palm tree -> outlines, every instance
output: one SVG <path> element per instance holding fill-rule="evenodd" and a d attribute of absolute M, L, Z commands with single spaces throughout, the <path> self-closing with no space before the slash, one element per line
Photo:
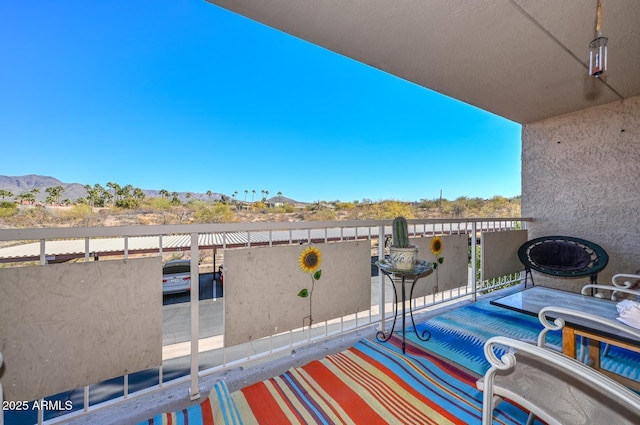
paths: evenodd
<path fill-rule="evenodd" d="M 105 185 L 113 191 L 111 199 L 115 202 L 119 199 L 118 195 L 121 190 L 121 188 L 119 184 L 113 182 L 109 182 Z"/>
<path fill-rule="evenodd" d="M 248 194 L 249 191 L 245 189 L 244 191 L 245 195 L 244 201 L 246 202 L 246 198 Z"/>
<path fill-rule="evenodd" d="M 254 188 L 252 191 L 252 197 L 251 201 L 252 203 L 254 202 L 254 198 L 256 191 Z"/>
<path fill-rule="evenodd" d="M 12 192 L 7 190 L 1 189 L 0 192 L 0 197 L 1 195 L 3 202 L 5 199 L 5 197 L 13 197 L 14 195 Z"/>
<path fill-rule="evenodd" d="M 133 197 L 137 200 L 141 202 L 146 196 L 143 190 L 139 188 L 134 188 L 133 191 Z"/>
<path fill-rule="evenodd" d="M 33 197 L 29 199 L 33 205 L 37 199 L 37 195 L 39 194 L 40 190 L 39 188 L 33 188 L 30 193 L 34 196 Z"/>
<path fill-rule="evenodd" d="M 32 191 L 28 193 L 24 193 L 18 196 L 22 199 L 26 201 L 31 204 L 35 203 L 36 199 L 36 194 L 37 192 L 34 193 L 32 189 Z"/>
<path fill-rule="evenodd" d="M 212 197 L 213 193 L 211 190 L 208 190 L 206 193 L 207 197 L 208 195 L 209 200 L 211 200 L 211 195 Z"/>
<path fill-rule="evenodd" d="M 55 203 L 59 203 L 60 198 L 62 193 L 64 189 L 62 186 L 57 186 L 53 187 L 49 187 L 44 190 L 50 195 L 46 197 L 46 202 L 49 203 L 53 204 Z"/>
<path fill-rule="evenodd" d="M 163 198 L 167 198 L 171 195 L 170 194 L 166 189 L 161 189 L 159 192 L 159 193 Z"/>

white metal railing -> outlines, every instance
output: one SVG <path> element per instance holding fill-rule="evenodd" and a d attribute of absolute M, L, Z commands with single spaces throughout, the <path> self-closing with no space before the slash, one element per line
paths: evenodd
<path fill-rule="evenodd" d="M 190 252 L 192 267 L 192 282 L 198 282 L 199 252 L 209 248 L 225 250 L 242 247 L 352 240 L 369 240 L 379 259 L 385 257 L 385 239 L 391 234 L 390 220 L 371 220 L 367 221 L 339 221 L 278 223 L 235 223 L 112 227 L 20 229 L 0 230 L 0 241 L 22 242 L 21 248 L 0 248 L 0 261 L 17 267 L 21 261 L 37 259 L 42 266 L 53 260 L 76 258 L 84 262 L 111 257 L 120 258 L 141 255 L 162 255 L 179 250 Z M 383 330 L 393 308 L 393 303 L 387 301 L 385 282 L 381 273 L 377 279 L 378 294 L 369 311 L 359 312 L 309 327 L 272 335 L 247 345 L 245 355 L 238 355 L 239 347 L 224 347 L 220 340 L 205 350 L 199 351 L 199 344 L 205 345 L 200 337 L 200 312 L 199 285 L 193 285 L 190 297 L 190 336 L 186 355 L 190 356 L 188 372 L 176 378 L 167 378 L 167 361 L 158 369 L 156 382 L 142 389 L 130 392 L 131 383 L 128 375 L 122 378 L 122 389 L 119 395 L 91 404 L 91 387 L 83 387 L 79 404 L 83 407 L 60 417 L 66 419 L 121 402 L 135 395 L 144 394 L 172 385 L 190 381 L 190 395 L 194 399 L 199 397 L 199 378 L 208 374 L 302 345 L 375 324 Z M 472 247 L 476 246 L 480 232 L 517 230 L 525 228 L 529 219 L 482 218 L 468 219 L 443 219 L 409 220 L 410 237 L 468 233 Z M 477 293 L 488 288 L 478 288 L 475 249 L 471 249 L 469 285 L 412 300 L 412 308 L 421 309 L 464 297 L 475 297 Z M 56 423 L 60 418 L 46 417 L 40 410 L 36 422 Z M 511 278 L 490 282 L 489 289 L 511 283 Z"/>

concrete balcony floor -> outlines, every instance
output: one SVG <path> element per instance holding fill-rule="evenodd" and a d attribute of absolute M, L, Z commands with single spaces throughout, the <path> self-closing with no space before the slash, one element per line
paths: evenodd
<path fill-rule="evenodd" d="M 123 402 L 96 410 L 80 417 L 71 418 L 58 423 L 67 424 L 100 424 L 111 425 L 134 424 L 148 419 L 159 413 L 183 409 L 190 405 L 199 403 L 207 397 L 211 389 L 216 382 L 224 380 L 232 393 L 245 387 L 281 374 L 294 367 L 299 367 L 309 362 L 347 349 L 362 339 L 375 339 L 378 326 L 374 324 L 333 337 L 329 337 L 321 342 L 316 342 L 288 351 L 283 351 L 255 359 L 239 367 L 213 373 L 200 378 L 199 385 L 201 398 L 191 401 L 189 395 L 189 382 L 170 386 L 146 395 L 134 396 Z M 437 315 L 470 304 L 472 300 L 468 299 L 457 300 L 428 309 L 415 315 L 416 323 L 424 322 Z M 502 296 L 509 292 L 513 292 L 515 288 L 508 288 L 501 291 L 493 292 L 490 297 Z M 406 327 L 411 326 L 410 318 L 407 317 Z"/>

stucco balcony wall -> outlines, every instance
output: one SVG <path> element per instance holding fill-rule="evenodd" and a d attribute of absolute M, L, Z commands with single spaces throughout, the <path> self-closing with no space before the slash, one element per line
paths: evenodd
<path fill-rule="evenodd" d="M 574 236 L 592 241 L 602 246 L 610 256 L 609 266 L 598 276 L 601 283 L 609 283 L 613 274 L 636 272 L 640 267 L 640 184 L 640 96 L 526 125 L 522 129 L 522 215 L 536 218 L 529 226 L 529 238 L 551 235 Z M 573 280 L 561 281 L 536 275 L 536 282 L 549 286 L 562 286 L 576 290 L 582 284 Z"/>

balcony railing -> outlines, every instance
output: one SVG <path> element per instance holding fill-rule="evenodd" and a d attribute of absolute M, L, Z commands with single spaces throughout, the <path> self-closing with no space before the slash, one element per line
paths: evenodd
<path fill-rule="evenodd" d="M 191 259 L 192 283 L 201 281 L 200 271 L 211 278 L 212 290 L 201 293 L 201 284 L 193 284 L 189 296 L 166 296 L 162 307 L 163 341 L 161 365 L 110 379 L 84 383 L 82 387 L 52 394 L 39 394 L 36 401 L 48 400 L 62 407 L 61 412 L 40 409 L 30 413 L 28 421 L 53 423 L 121 402 L 130 398 L 189 381 L 192 398 L 199 397 L 199 379 L 208 374 L 289 352 L 293 348 L 373 325 L 384 330 L 396 307 L 391 284 L 372 264 L 386 255 L 386 244 L 391 232 L 389 220 L 286 223 L 241 223 L 83 228 L 12 229 L 0 231 L 0 241 L 9 241 L 11 246 L 0 249 L 2 285 L 36 285 L 34 305 L 61 302 L 49 279 L 32 283 L 34 266 L 42 266 L 54 278 L 58 272 L 55 263 L 68 262 L 122 265 L 124 271 L 139 258 L 166 259 L 177 256 Z M 285 279 L 279 273 L 280 266 L 264 266 L 268 273 L 257 277 L 249 273 L 256 264 L 243 266 L 241 262 L 264 255 L 268 259 L 307 244 L 316 244 L 326 250 L 340 270 L 331 270 L 327 257 L 323 265 L 334 289 L 357 284 L 371 291 L 345 291 L 344 299 L 352 297 L 355 310 L 335 316 L 328 312 L 310 326 L 301 321 L 284 329 L 274 325 L 266 335 L 263 328 L 255 330 L 255 335 L 240 336 L 232 312 L 238 305 L 227 305 L 227 293 L 234 300 L 238 299 L 237 288 L 247 284 L 260 286 L 258 298 L 269 292 L 273 281 Z M 508 237 L 509 233 L 526 229 L 528 219 L 480 218 L 476 219 L 450 219 L 410 220 L 410 235 L 420 246 L 425 259 L 430 255 L 427 242 L 434 236 L 450 237 L 451 251 L 444 250 L 445 259 L 440 277 L 435 276 L 426 284 L 430 289 L 411 300 L 411 308 L 418 310 L 469 297 L 520 281 L 520 274 L 516 267 L 505 274 L 480 281 L 480 267 L 494 253 L 477 249 L 486 235 L 500 233 Z M 63 270 L 65 278 L 57 280 L 63 288 L 66 281 L 83 282 L 93 279 L 102 284 L 91 289 L 103 297 L 108 313 L 110 306 L 130 302 L 126 294 L 100 293 L 110 280 L 84 267 L 80 269 Z M 13 335 L 20 335 L 19 345 L 39 346 L 39 338 L 32 327 L 14 330 Z M 286 316 L 300 305 L 278 305 L 274 312 Z M 224 272 L 224 293 L 222 297 L 216 273 L 221 265 Z M 138 345 L 129 345 L 115 348 L 137 355 Z M 79 328 L 92 333 L 91 320 L 86 320 Z M 137 276 L 120 277 L 135 287 Z M 341 254 L 332 254 L 335 244 L 352 242 L 341 246 Z M 34 317 L 25 317 L 12 323 L 29 323 Z M 356 268 L 354 282 L 339 280 L 351 279 L 350 268 Z M 12 397 L 4 381 L 6 399 Z M 368 261 L 350 261 L 364 255 Z M 287 250 L 275 251 L 280 247 L 291 247 Z M 72 318 L 74 307 L 68 309 Z M 73 353 L 75 347 L 65 347 Z M 27 352 L 25 361 L 32 359 Z"/>

